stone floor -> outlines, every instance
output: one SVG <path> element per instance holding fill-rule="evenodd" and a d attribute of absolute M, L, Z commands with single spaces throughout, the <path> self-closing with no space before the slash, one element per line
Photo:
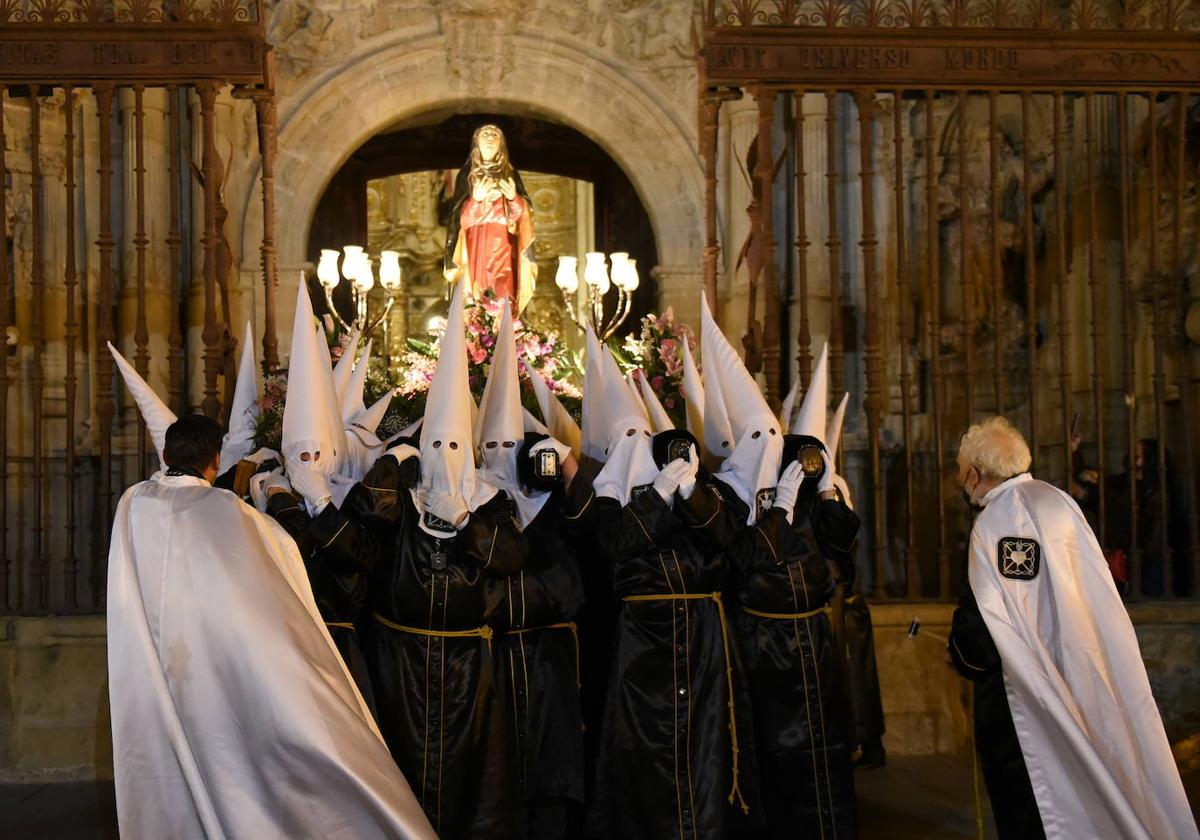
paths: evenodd
<path fill-rule="evenodd" d="M 863 840 L 947 840 L 976 837 L 972 779 L 969 758 L 929 757 L 893 757 L 885 768 L 860 772 L 857 777 Z M 115 840 L 117 836 L 112 783 L 0 785 L 0 836 L 14 840 Z M 1200 802 L 1200 771 L 1194 771 L 1183 778 L 1195 811 Z M 986 837 L 995 838 L 985 794 L 982 803 Z"/>

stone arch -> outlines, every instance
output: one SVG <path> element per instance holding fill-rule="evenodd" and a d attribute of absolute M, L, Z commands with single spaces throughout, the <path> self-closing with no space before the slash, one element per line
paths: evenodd
<path fill-rule="evenodd" d="M 447 68 L 445 40 L 440 36 L 394 40 L 357 56 L 313 80 L 286 101 L 280 120 L 275 188 L 282 219 L 303 220 L 300 224 L 279 221 L 276 231 L 276 250 L 281 267 L 303 264 L 309 226 L 321 194 L 332 176 L 358 147 L 370 137 L 426 113 L 476 109 L 534 116 L 571 126 L 600 144 L 628 175 L 650 215 L 658 247 L 660 267 L 700 271 L 703 177 L 692 126 L 650 93 L 651 85 L 639 85 L 598 57 L 565 45 L 514 34 L 512 48 L 519 58 L 506 73 L 471 90 Z M 260 192 L 256 185 L 243 208 L 242 254 L 256 254 L 261 238 Z M 290 306 L 282 301 L 281 314 Z"/>

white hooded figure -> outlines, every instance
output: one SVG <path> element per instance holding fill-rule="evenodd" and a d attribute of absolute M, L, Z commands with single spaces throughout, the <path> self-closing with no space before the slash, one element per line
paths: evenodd
<path fill-rule="evenodd" d="M 495 487 L 476 475 L 474 455 L 472 420 L 474 403 L 469 389 L 463 306 L 463 283 L 457 283 L 451 298 L 446 327 L 439 343 L 437 363 L 427 395 L 420 442 L 421 484 L 412 493 L 414 504 L 421 515 L 419 525 L 427 534 L 440 538 L 451 538 L 466 521 L 468 515 L 491 499 L 497 492 Z"/>
<path fill-rule="evenodd" d="M 377 436 L 377 430 L 390 406 L 394 392 L 389 390 L 369 407 L 365 406 L 363 396 L 371 357 L 372 341 L 368 341 L 361 356 L 354 367 L 344 392 L 341 396 L 340 409 L 344 429 L 345 445 L 338 472 L 345 481 L 335 482 L 335 497 L 340 486 L 352 485 L 362 479 L 386 449 L 386 444 Z M 351 347 L 347 347 L 346 354 L 353 352 Z"/>
<path fill-rule="evenodd" d="M 247 321 L 242 341 L 242 350 L 227 431 L 223 441 L 220 460 L 219 473 L 223 473 L 254 452 L 254 433 L 259 415 L 260 381 L 258 366 L 255 356 L 253 327 L 251 322 Z"/>
<path fill-rule="evenodd" d="M 204 477 L 171 469 L 127 489 L 117 507 L 110 546 L 107 585 L 108 669 L 117 811 L 122 836 L 190 840 L 225 837 L 343 836 L 360 838 L 434 840 L 434 832 L 390 754 L 318 611 L 297 545 L 282 527 Z M 139 402 L 161 458 L 173 415 L 114 350 L 119 368 Z"/>
<path fill-rule="evenodd" d="M 502 312 L 493 352 L 490 372 L 481 398 L 475 436 L 479 446 L 481 466 L 479 473 L 483 480 L 505 491 L 516 507 L 518 522 L 523 530 L 536 518 L 551 495 L 549 491 L 528 492 L 521 487 L 517 461 L 523 445 L 526 420 L 520 401 L 517 357 L 509 301 L 505 297 L 502 301 Z M 543 441 L 542 444 L 554 445 L 557 441 Z M 560 444 L 561 449 L 569 453 L 569 449 Z"/>
<path fill-rule="evenodd" d="M 762 514 L 774 504 L 783 450 L 783 433 L 776 416 L 767 403 L 759 387 L 704 306 L 702 310 L 702 344 L 706 379 L 720 388 L 732 430 L 733 452 L 725 458 L 715 476 L 728 485 L 749 508 L 747 524 L 754 524 Z M 714 398 L 706 382 L 705 395 L 706 414 Z"/>
<path fill-rule="evenodd" d="M 728 410 L 728 399 L 723 393 L 723 383 L 718 374 L 717 363 L 710 360 L 708 347 L 710 343 L 716 346 L 716 342 L 708 342 L 706 335 L 706 328 L 716 336 L 728 347 L 728 344 L 712 316 L 707 301 L 706 295 L 701 292 L 701 340 L 704 364 L 701 379 L 703 390 L 703 442 L 708 455 L 710 469 L 715 470 L 722 461 L 733 453 L 736 440 Z"/>
<path fill-rule="evenodd" d="M 651 428 L 638 398 L 634 395 L 609 354 L 605 351 L 602 356 L 602 389 L 605 413 L 609 419 L 604 466 L 594 480 L 593 485 L 596 496 L 614 499 L 623 507 L 628 504 L 635 492 L 653 483 L 660 471 L 653 458 Z"/>
<path fill-rule="evenodd" d="M 115 361 L 126 386 L 137 404 L 158 457 L 161 469 L 165 471 L 166 467 L 163 457 L 166 429 L 177 420 L 176 416 L 112 344 L 108 341 L 107 346 Z"/>
<path fill-rule="evenodd" d="M 316 515 L 332 497 L 329 484 L 336 474 L 345 441 L 332 373 L 332 365 L 322 329 L 317 327 L 306 285 L 302 277 L 298 292 L 289 362 L 287 391 L 282 422 L 281 449 L 289 479 L 308 504 L 310 514 Z"/>

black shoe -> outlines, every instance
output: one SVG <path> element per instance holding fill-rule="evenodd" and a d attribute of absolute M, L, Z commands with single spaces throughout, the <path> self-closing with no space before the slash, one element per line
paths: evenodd
<path fill-rule="evenodd" d="M 881 740 L 862 745 L 859 751 L 854 755 L 852 762 L 855 769 L 874 769 L 886 766 L 887 762 L 886 750 L 883 745 Z"/>

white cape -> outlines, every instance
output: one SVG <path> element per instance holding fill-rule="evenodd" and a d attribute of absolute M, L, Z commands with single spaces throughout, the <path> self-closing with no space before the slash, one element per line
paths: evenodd
<path fill-rule="evenodd" d="M 1197 838 L 1197 830 L 1150 687 L 1134 630 L 1094 535 L 1074 501 L 1059 489 L 1023 473 L 992 490 L 983 500 L 986 506 L 975 522 L 971 538 L 969 579 L 980 609 L 1000 655 L 1010 709 L 1048 840 L 1089 840 Z"/>
<path fill-rule="evenodd" d="M 122 836 L 132 838 L 354 838 L 435 838 L 434 832 L 384 744 L 317 611 L 298 549 L 282 528 L 224 490 L 215 489 L 199 478 L 157 475 L 128 489 L 120 501 L 113 530 L 108 571 L 108 656 L 118 818 Z"/>

